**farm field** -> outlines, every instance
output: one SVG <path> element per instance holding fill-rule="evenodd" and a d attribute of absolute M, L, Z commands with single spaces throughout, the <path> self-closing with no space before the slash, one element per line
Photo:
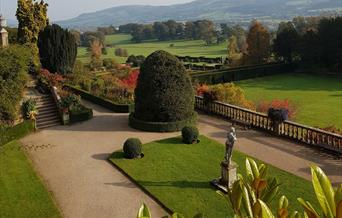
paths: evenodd
<path fill-rule="evenodd" d="M 146 156 L 142 159 L 131 160 L 123 158 L 123 151 L 114 152 L 110 159 L 115 164 L 132 177 L 132 178 L 173 211 L 181 213 L 186 217 L 207 217 L 224 218 L 233 217 L 233 212 L 229 205 L 222 196 L 218 195 L 209 182 L 214 179 L 220 177 L 220 171 L 219 167 L 224 151 L 224 146 L 219 143 L 204 136 L 200 136 L 200 143 L 193 145 L 183 144 L 181 137 L 171 138 L 153 142 L 143 145 L 143 151 Z M 317 205 L 312 186 L 310 182 L 274 167 L 268 165 L 269 175 L 276 177 L 281 184 L 280 191 L 280 195 L 286 195 L 291 203 L 291 209 L 302 211 L 296 197 L 301 197 L 313 203 L 315 207 Z M 245 163 L 246 155 L 235 150 L 233 156 L 233 160 L 239 165 L 238 172 L 245 176 Z M 274 200 L 275 207 L 278 201 Z"/>
<path fill-rule="evenodd" d="M 0 182 L 1 186 L 0 193 L 0 217 L 49 217 L 53 218 L 62 217 L 54 202 L 50 193 L 45 188 L 33 169 L 31 164 L 21 147 L 21 144 L 17 141 L 13 141 L 0 147 Z"/>
<path fill-rule="evenodd" d="M 203 40 L 184 40 L 162 41 L 164 42 L 156 41 L 145 41 L 141 43 L 135 43 L 130 40 L 132 36 L 125 34 L 116 34 L 114 35 L 106 36 L 107 55 L 102 55 L 102 58 L 114 58 L 120 63 L 124 63 L 127 59 L 124 57 L 118 57 L 114 55 L 115 48 L 122 48 L 127 49 L 129 55 L 142 55 L 147 56 L 153 52 L 157 50 L 164 50 L 176 55 L 186 56 L 186 55 L 198 57 L 200 56 L 213 57 L 220 57 L 226 55 L 227 45 L 226 43 L 215 45 L 206 46 Z M 89 56 L 85 47 L 79 47 L 78 52 L 78 59 L 84 62 L 89 62 Z M 170 48 L 170 44 L 173 44 L 174 46 Z M 109 48 L 109 45 L 114 46 Z"/>
<path fill-rule="evenodd" d="M 285 99 L 291 100 L 297 106 L 297 113 L 295 119 L 296 122 L 316 127 L 326 127 L 334 125 L 338 128 L 342 129 L 342 79 L 327 78 L 326 76 L 321 76 L 305 74 L 287 74 L 285 75 L 281 75 L 265 77 L 237 82 L 237 84 L 243 88 L 248 99 L 257 102 L 262 100 Z"/>

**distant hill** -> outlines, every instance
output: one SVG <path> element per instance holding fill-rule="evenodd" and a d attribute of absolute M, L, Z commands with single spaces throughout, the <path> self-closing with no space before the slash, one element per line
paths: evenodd
<path fill-rule="evenodd" d="M 266 21 L 271 20 L 278 20 L 291 19 L 295 16 L 310 16 L 328 12 L 342 12 L 342 0 L 197 0 L 189 3 L 166 6 L 146 6 L 136 5 L 115 7 L 91 13 L 82 14 L 75 18 L 57 22 L 59 24 L 65 27 L 74 28 L 86 28 L 100 26 L 116 25 L 115 26 L 132 22 L 143 23 L 172 19 L 179 21 L 195 20 L 200 19 L 208 19 L 218 21 L 243 22 L 255 18 Z"/>

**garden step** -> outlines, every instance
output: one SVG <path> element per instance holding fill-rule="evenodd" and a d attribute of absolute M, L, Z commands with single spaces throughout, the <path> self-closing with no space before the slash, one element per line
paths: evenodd
<path fill-rule="evenodd" d="M 54 119 L 46 121 L 37 121 L 37 128 L 40 129 L 52 126 L 60 125 L 61 123 L 59 119 L 57 118 Z"/>
<path fill-rule="evenodd" d="M 37 107 L 38 111 L 40 112 L 47 111 L 52 109 L 56 110 L 57 109 L 56 105 L 49 105 L 45 106 Z"/>
<path fill-rule="evenodd" d="M 56 123 L 43 124 L 37 125 L 38 130 L 39 129 L 43 129 L 46 128 L 60 125 L 60 123 L 58 122 L 54 122 Z"/>
<path fill-rule="evenodd" d="M 37 119 L 38 120 L 48 118 L 54 117 L 58 117 L 56 113 L 45 113 L 41 114 L 38 114 Z"/>
<path fill-rule="evenodd" d="M 49 102 L 51 103 L 37 104 L 37 108 L 39 109 L 47 107 L 52 107 L 50 106 L 56 107 L 55 103 L 53 102 Z"/>
<path fill-rule="evenodd" d="M 39 110 L 38 115 L 39 116 L 50 114 L 57 115 L 57 111 L 56 108 L 52 108 L 54 109 L 46 110 Z"/>

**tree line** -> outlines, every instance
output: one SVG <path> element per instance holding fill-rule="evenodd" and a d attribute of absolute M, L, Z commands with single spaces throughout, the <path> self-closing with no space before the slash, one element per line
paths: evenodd
<path fill-rule="evenodd" d="M 205 41 L 208 45 L 219 41 L 220 37 L 220 32 L 216 30 L 215 25 L 212 21 L 208 20 L 189 21 L 185 23 L 181 22 L 177 22 L 173 20 L 169 20 L 164 22 L 155 22 L 152 24 L 142 24 L 132 23 L 124 25 L 119 26 L 119 32 L 133 35 L 132 36 L 132 41 L 137 42 L 141 42 L 144 40 L 157 39 L 160 41 L 174 40 L 183 39 L 191 39 L 196 40 L 201 39 Z"/>

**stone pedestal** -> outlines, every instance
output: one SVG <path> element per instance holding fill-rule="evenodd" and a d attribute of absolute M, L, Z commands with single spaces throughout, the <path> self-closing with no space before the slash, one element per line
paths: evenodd
<path fill-rule="evenodd" d="M 230 166 L 229 163 L 226 161 L 222 161 L 221 164 L 221 177 L 217 179 L 215 179 L 210 183 L 218 189 L 222 191 L 227 193 L 229 188 L 231 188 L 233 184 L 237 179 L 237 170 L 238 166 L 235 162 L 231 162 Z"/>

